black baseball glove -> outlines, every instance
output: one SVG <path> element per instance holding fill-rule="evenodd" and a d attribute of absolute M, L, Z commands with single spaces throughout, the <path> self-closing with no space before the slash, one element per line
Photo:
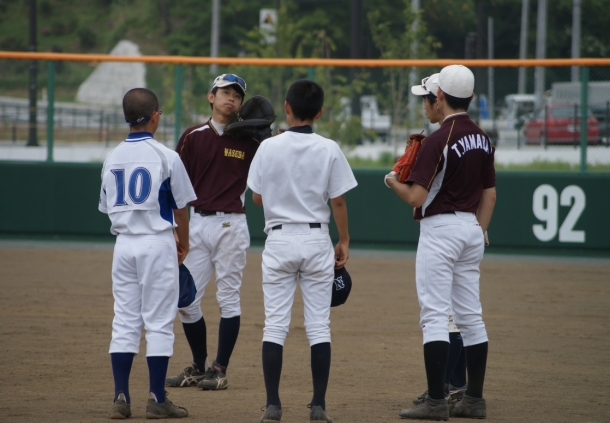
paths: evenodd
<path fill-rule="evenodd" d="M 254 96 L 246 101 L 239 110 L 231 116 L 224 130 L 224 134 L 237 138 L 252 138 L 259 142 L 272 136 L 271 125 L 274 121 L 276 117 L 273 107 L 269 101 L 264 96 Z"/>

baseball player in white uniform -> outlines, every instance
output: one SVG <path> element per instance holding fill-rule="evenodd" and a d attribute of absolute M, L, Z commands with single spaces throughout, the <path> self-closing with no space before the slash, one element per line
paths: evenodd
<path fill-rule="evenodd" d="M 239 76 L 232 74 L 222 74 L 215 79 L 207 97 L 212 107 L 212 117 L 206 123 L 189 128 L 182 134 L 176 149 L 186 169 L 198 199 L 191 202 L 190 233 L 191 250 L 185 262 L 195 281 L 197 292 L 194 302 L 178 311 L 192 354 L 192 364 L 175 376 L 167 378 L 166 385 L 173 387 L 197 386 L 205 390 L 223 390 L 228 388 L 227 368 L 239 334 L 241 316 L 240 293 L 243 272 L 246 262 L 246 252 L 250 244 L 250 240 L 245 211 L 246 182 L 249 168 L 259 144 L 255 139 L 235 138 L 224 134 L 224 129 L 229 119 L 241 106 L 246 93 L 246 82 Z M 207 341 L 207 327 L 201 307 L 205 289 L 215 271 L 216 275 L 217 297 L 221 315 L 218 332 L 218 349 L 214 359 L 208 360 Z"/>
<path fill-rule="evenodd" d="M 483 393 L 488 347 L 488 341 L 479 294 L 480 263 L 483 257 L 485 241 L 484 234 L 490 222 L 496 199 L 494 157 L 495 150 L 486 134 L 468 117 L 467 110 L 473 96 L 474 76 L 468 68 L 460 65 L 450 65 L 441 70 L 438 80 L 437 100 L 444 117 L 441 127 L 425 139 L 406 183 L 402 184 L 393 178 L 385 179 L 401 199 L 416 208 L 414 218 L 420 222 L 420 233 L 416 261 L 416 288 L 421 309 L 420 324 L 423 332 L 424 358 L 428 383 L 428 394 L 424 401 L 399 412 L 400 417 L 409 419 L 446 420 L 450 417 L 486 418 L 486 404 Z M 448 313 L 451 306 L 453 317 L 463 339 L 468 375 L 467 393 L 450 411 L 445 398 L 445 376 L 449 353 Z"/>
<path fill-rule="evenodd" d="M 189 239 L 187 203 L 196 197 L 183 164 L 176 153 L 154 140 L 153 135 L 158 128 L 161 112 L 156 95 L 143 87 L 129 90 L 122 101 L 125 118 L 131 127 L 129 137 L 108 155 L 103 165 L 99 209 L 111 219 L 111 233 L 117 236 L 112 265 L 112 285 L 115 315 L 112 326 L 110 352 L 115 385 L 114 403 L 110 413 L 110 419 L 123 419 L 131 416 L 129 378 L 134 356 L 139 350 L 142 327 L 146 328 L 147 358 L 150 380 L 150 396 L 146 408 L 146 418 L 164 418 L 187 417 L 187 410 L 174 405 L 167 397 L 164 387 L 169 358 L 173 353 L 173 325 L 179 292 L 177 247 L 174 235 L 174 227 L 184 254 L 188 253 Z"/>
<path fill-rule="evenodd" d="M 349 239 L 345 193 L 358 185 L 345 157 L 335 142 L 313 133 L 312 123 L 321 116 L 324 96 L 322 88 L 313 81 L 299 80 L 292 84 L 287 93 L 285 105 L 286 120 L 290 127 L 286 132 L 263 141 L 253 161 L 248 176 L 248 186 L 253 192 L 253 202 L 264 207 L 266 240 L 262 260 L 263 291 L 266 316 L 262 348 L 263 368 L 267 397 L 265 412 L 260 421 L 264 423 L 280 422 L 282 412 L 279 389 L 284 343 L 288 333 L 295 290 L 298 281 L 303 296 L 304 308 L 304 324 L 311 350 L 311 361 L 313 385 L 313 396 L 310 406 L 310 422 L 332 422 L 326 413 L 325 397 L 328 381 L 331 357 L 329 320 L 334 268 L 341 268 L 348 259 Z M 334 251 L 328 229 L 330 219 L 329 198 L 340 238 Z"/>
<path fill-rule="evenodd" d="M 449 315 L 449 327 L 450 348 L 449 357 L 445 379 L 446 389 L 445 393 L 450 403 L 459 400 L 464 395 L 466 388 L 466 368 L 465 357 L 461 335 L 453 319 L 451 309 Z M 435 73 L 427 77 L 423 78 L 420 85 L 413 86 L 410 91 L 415 95 L 422 97 L 425 114 L 431 124 L 442 123 L 444 116 L 437 100 L 438 84 L 439 73 Z M 426 391 L 414 399 L 414 404 L 424 401 L 428 391 Z"/>

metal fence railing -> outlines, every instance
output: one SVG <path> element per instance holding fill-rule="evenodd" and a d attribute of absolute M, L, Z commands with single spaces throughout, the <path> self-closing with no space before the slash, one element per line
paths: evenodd
<path fill-rule="evenodd" d="M 41 159 L 41 154 L 31 155 L 32 150 L 46 149 L 45 160 L 103 160 L 104 154 L 124 139 L 127 131 L 119 101 L 114 104 L 95 104 L 95 94 L 89 102 L 76 101 L 76 93 L 95 68 L 92 63 L 123 63 L 142 63 L 146 64 L 146 85 L 158 95 L 164 112 L 156 138 L 171 147 L 185 128 L 205 121 L 211 113 L 206 94 L 212 80 L 210 65 L 216 64 L 218 73 L 231 72 L 244 77 L 248 84 L 248 95 L 259 94 L 269 98 L 277 111 L 276 128 L 285 125 L 281 112 L 286 89 L 295 79 L 308 78 L 318 81 L 325 89 L 324 116 L 316 124 L 316 130 L 341 144 L 349 159 L 356 164 L 387 166 L 402 152 L 407 134 L 424 130 L 429 133 L 439 127 L 428 123 L 422 109 L 421 98 L 410 94 L 410 85 L 450 64 L 459 63 L 471 67 L 476 77 L 475 96 L 468 113 L 489 135 L 496 148 L 496 161 L 499 169 L 610 170 L 610 59 L 482 60 L 357 60 L 309 59 L 197 58 L 192 57 L 83 55 L 79 54 L 0 52 L 0 159 Z M 38 64 L 35 122 L 31 116 L 26 61 Z M 542 67 L 546 73 L 543 95 L 534 95 L 534 67 Z M 93 157 L 73 153 L 77 148 L 98 145 L 102 150 Z M 525 67 L 527 93 L 517 93 L 519 67 Z M 107 80 L 93 85 L 94 89 L 108 89 L 104 83 L 118 85 L 125 81 Z M 579 81 L 571 81 L 572 66 L 580 66 Z M 72 149 L 71 155 L 62 154 L 63 149 Z M 32 143 L 32 126 L 37 139 Z"/>

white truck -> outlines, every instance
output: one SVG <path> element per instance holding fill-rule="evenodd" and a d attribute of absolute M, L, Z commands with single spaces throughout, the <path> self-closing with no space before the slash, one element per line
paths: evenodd
<path fill-rule="evenodd" d="M 535 107 L 535 95 L 531 94 L 510 94 L 504 97 L 504 105 L 498 116 L 495 120 L 487 119 L 479 119 L 479 126 L 491 136 L 494 142 L 498 145 L 507 145 L 516 144 L 519 136 L 518 132 L 527 116 L 533 112 Z"/>

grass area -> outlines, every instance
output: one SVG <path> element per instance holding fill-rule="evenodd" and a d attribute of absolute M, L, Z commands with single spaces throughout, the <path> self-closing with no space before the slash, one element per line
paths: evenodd
<path fill-rule="evenodd" d="M 556 161 L 548 161 L 536 160 L 531 163 L 525 164 L 512 164 L 508 165 L 498 164 L 495 165 L 496 170 L 527 171 L 580 171 L 580 164 L 571 164 L 566 162 Z M 587 165 L 587 171 L 610 171 L 610 164 L 597 164 L 593 165 Z"/>
<path fill-rule="evenodd" d="M 381 159 L 377 160 L 365 158 L 356 157 L 348 158 L 349 165 L 353 168 L 392 168 L 395 162 L 391 157 L 386 158 L 382 157 Z"/>
<path fill-rule="evenodd" d="M 559 161 L 548 161 L 536 160 L 531 163 L 525 164 L 514 164 L 506 165 L 496 163 L 495 168 L 498 170 L 521 171 L 579 171 L 581 166 Z M 378 168 L 389 169 L 395 164 L 390 155 L 387 157 L 382 157 L 378 160 L 359 158 L 348 158 L 351 168 Z M 594 165 L 588 165 L 587 171 L 610 171 L 610 164 L 598 164 Z"/>

